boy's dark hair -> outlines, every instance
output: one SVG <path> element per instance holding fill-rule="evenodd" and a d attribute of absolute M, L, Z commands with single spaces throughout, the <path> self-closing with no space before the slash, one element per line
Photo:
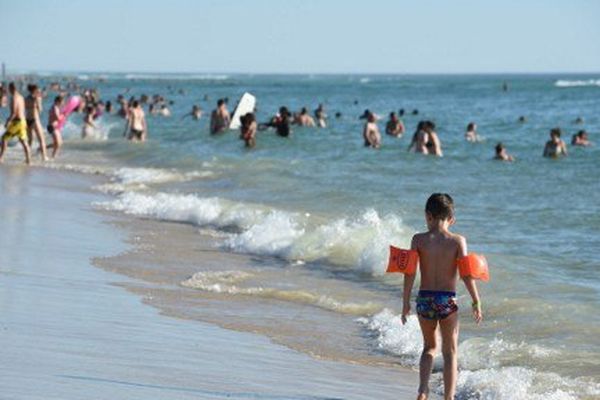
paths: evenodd
<path fill-rule="evenodd" d="M 63 101 L 63 97 L 59 95 L 60 96 L 56 96 L 54 100 L 54 104 L 58 104 L 62 102 Z"/>
<path fill-rule="evenodd" d="M 561 136 L 561 132 L 562 133 L 560 128 L 556 127 L 556 128 L 551 129 L 551 135 L 553 135 L 559 137 Z"/>
<path fill-rule="evenodd" d="M 454 215 L 454 204 L 453 200 L 451 196 L 445 193 L 433 193 L 428 199 L 426 203 L 425 210 L 428 213 L 436 220 L 444 220 L 452 218 Z"/>

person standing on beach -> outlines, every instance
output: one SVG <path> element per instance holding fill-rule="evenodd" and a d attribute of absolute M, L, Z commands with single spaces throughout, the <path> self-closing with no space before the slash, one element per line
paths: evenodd
<path fill-rule="evenodd" d="M 210 130 L 211 134 L 216 134 L 224 132 L 228 127 L 230 123 L 231 118 L 228 109 L 227 111 L 226 103 L 224 99 L 219 99 L 217 103 L 217 108 L 213 111 L 211 115 L 210 126 Z"/>
<path fill-rule="evenodd" d="M 34 133 L 37 138 L 39 143 L 39 151 L 41 154 L 43 162 L 48 160 L 47 156 L 45 140 L 43 129 L 41 123 L 42 99 L 40 91 L 37 85 L 32 84 L 28 86 L 29 95 L 25 99 L 25 109 L 28 134 L 28 142 L 30 149 L 32 149 Z"/>
<path fill-rule="evenodd" d="M 137 141 L 144 142 L 147 137 L 147 126 L 145 117 L 145 113 L 138 100 L 133 100 L 131 106 L 129 109 L 129 114 L 124 135 L 128 135 L 126 134 L 129 133 L 128 139 L 131 141 Z"/>
<path fill-rule="evenodd" d="M 18 91 L 14 82 L 11 82 L 8 87 L 11 97 L 9 105 L 10 111 L 10 115 L 5 124 L 6 130 L 1 139 L 0 148 L 0 163 L 3 162 L 3 157 L 7 147 L 9 140 L 16 137 L 22 145 L 25 155 L 25 160 L 26 164 L 30 165 L 30 150 L 28 142 L 27 127 L 25 116 L 25 102 L 23 96 Z"/>
<path fill-rule="evenodd" d="M 369 113 L 367 117 L 367 121 L 364 126 L 363 132 L 364 144 L 365 147 L 378 148 L 381 146 L 381 136 L 376 122 L 376 118 L 373 113 Z"/>
<path fill-rule="evenodd" d="M 468 258 L 466 238 L 450 231 L 450 227 L 455 223 L 453 200 L 449 194 L 435 193 L 428 198 L 425 206 L 426 232 L 414 234 L 410 249 L 417 252 L 420 276 L 420 286 L 416 301 L 416 309 L 423 338 L 423 348 L 420 359 L 419 371 L 420 381 L 417 400 L 426 400 L 429 395 L 429 382 L 432 371 L 434 356 L 439 345 L 437 331 L 441 334 L 441 345 L 443 361 L 444 400 L 454 400 L 458 372 L 457 368 L 459 324 L 456 289 L 459 274 L 472 300 L 472 317 L 478 325 L 483 319 L 481 302 L 476 283 L 473 277 L 460 272 L 456 262 Z M 411 294 L 416 274 L 404 276 L 402 324 L 406 324 L 411 308 Z"/>
<path fill-rule="evenodd" d="M 53 139 L 53 147 L 52 158 L 54 159 L 58 154 L 59 150 L 62 146 L 62 136 L 60 130 L 58 126 L 61 119 L 65 118 L 61 111 L 61 107 L 63 103 L 63 97 L 59 95 L 55 97 L 53 104 L 49 112 L 47 130 L 51 135 Z"/>

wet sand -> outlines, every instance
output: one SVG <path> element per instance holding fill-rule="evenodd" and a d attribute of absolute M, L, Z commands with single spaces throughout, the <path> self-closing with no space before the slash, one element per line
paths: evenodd
<path fill-rule="evenodd" d="M 144 256 L 153 255 L 134 243 L 142 238 L 131 237 L 117 227 L 128 220 L 93 211 L 90 204 L 103 198 L 87 189 L 94 183 L 89 176 L 37 168 L 4 165 L 0 167 L 0 280 L 0 307 L 2 314 L 0 329 L 0 385 L 3 399 L 95 399 L 118 398 L 136 399 L 239 398 L 272 399 L 409 399 L 414 397 L 417 375 L 400 367 L 374 366 L 319 359 L 274 342 L 264 335 L 229 330 L 197 319 L 195 309 L 203 306 L 203 302 L 187 304 L 178 300 L 180 271 L 174 270 L 172 283 L 166 282 L 162 273 L 152 274 L 151 268 L 144 268 L 145 279 L 141 279 L 132 273 L 114 274 L 106 259 L 132 250 Z M 197 251 L 196 268 L 211 261 L 204 251 Z M 240 300 L 240 307 L 251 321 L 252 307 Z M 211 305 L 213 313 L 227 312 L 228 308 L 218 306 L 218 301 Z M 91 258 L 102 265 L 106 269 L 93 268 Z M 327 339 L 327 332 L 323 331 L 314 337 Z M 163 295 L 170 288 L 175 300 Z M 272 301 L 272 309 L 277 310 L 277 301 Z M 309 326 L 306 335 L 316 331 Z"/>

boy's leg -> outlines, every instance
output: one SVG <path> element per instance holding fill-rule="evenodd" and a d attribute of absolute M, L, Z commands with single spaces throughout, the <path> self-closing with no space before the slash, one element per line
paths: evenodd
<path fill-rule="evenodd" d="M 444 383 L 444 400 L 453 400 L 455 395 L 457 376 L 457 344 L 459 329 L 458 316 L 458 312 L 454 312 L 446 318 L 440 321 L 440 327 L 442 339 L 442 351 L 444 362 L 444 369 L 443 373 Z"/>
<path fill-rule="evenodd" d="M 429 392 L 429 381 L 432 370 L 434 357 L 436 349 L 436 336 L 435 334 L 438 322 L 437 320 L 429 320 L 419 316 L 419 321 L 423 337 L 423 349 L 420 360 L 420 383 L 418 391 L 419 394 L 418 399 L 426 399 Z"/>

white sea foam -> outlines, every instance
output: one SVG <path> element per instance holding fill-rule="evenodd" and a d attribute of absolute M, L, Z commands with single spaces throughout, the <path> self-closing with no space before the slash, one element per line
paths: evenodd
<path fill-rule="evenodd" d="M 133 73 L 131 74 L 126 74 L 124 79 L 151 80 L 225 80 L 229 79 L 229 75 L 219 74 L 151 74 Z"/>
<path fill-rule="evenodd" d="M 593 86 L 600 87 L 600 79 L 591 79 L 587 80 L 558 80 L 553 84 L 557 87 L 565 88 L 574 87 L 584 87 Z"/>
<path fill-rule="evenodd" d="M 369 302 L 363 304 L 340 301 L 330 296 L 319 294 L 306 290 L 284 290 L 275 288 L 259 286 L 241 286 L 242 283 L 250 278 L 257 278 L 257 275 L 241 271 L 202 271 L 195 273 L 192 277 L 180 283 L 183 286 L 208 292 L 235 295 L 243 295 L 280 300 L 290 302 L 305 304 L 336 312 L 353 315 L 363 315 L 370 314 L 381 308 L 377 305 Z"/>
<path fill-rule="evenodd" d="M 543 349 L 539 346 L 522 343 L 516 344 L 497 338 L 490 340 L 479 338 L 472 338 L 459 343 L 459 374 L 457 392 L 457 399 L 522 400 L 528 399 L 541 400 L 545 399 L 564 400 L 578 399 L 581 394 L 592 396 L 600 395 L 600 387 L 583 380 L 563 377 L 556 374 L 541 372 L 528 368 L 503 365 L 523 353 L 536 357 L 545 357 L 556 354 L 556 349 Z M 358 321 L 363 324 L 374 334 L 377 345 L 381 350 L 400 357 L 405 365 L 417 367 L 422 347 L 422 339 L 416 316 L 409 316 L 406 326 L 401 324 L 401 318 L 387 308 L 369 318 L 359 318 Z M 436 383 L 436 392 L 442 395 L 442 381 L 441 374 L 435 374 L 433 379 Z"/>
<path fill-rule="evenodd" d="M 348 266 L 358 270 L 376 275 L 383 274 L 388 254 L 388 245 L 392 243 L 407 245 L 410 232 L 401 222 L 398 217 L 391 215 L 383 218 L 373 210 L 368 210 L 356 217 L 340 219 L 327 223 L 315 224 L 308 215 L 277 210 L 258 205 L 234 202 L 218 198 L 203 198 L 192 195 L 182 195 L 161 193 L 151 194 L 125 192 L 115 200 L 98 204 L 101 208 L 137 215 L 149 216 L 157 219 L 192 223 L 201 226 L 208 225 L 220 228 L 229 227 L 236 228 L 236 232 L 225 241 L 225 247 L 236 252 L 271 255 L 277 256 L 292 261 L 308 261 L 325 260 L 332 264 Z"/>

